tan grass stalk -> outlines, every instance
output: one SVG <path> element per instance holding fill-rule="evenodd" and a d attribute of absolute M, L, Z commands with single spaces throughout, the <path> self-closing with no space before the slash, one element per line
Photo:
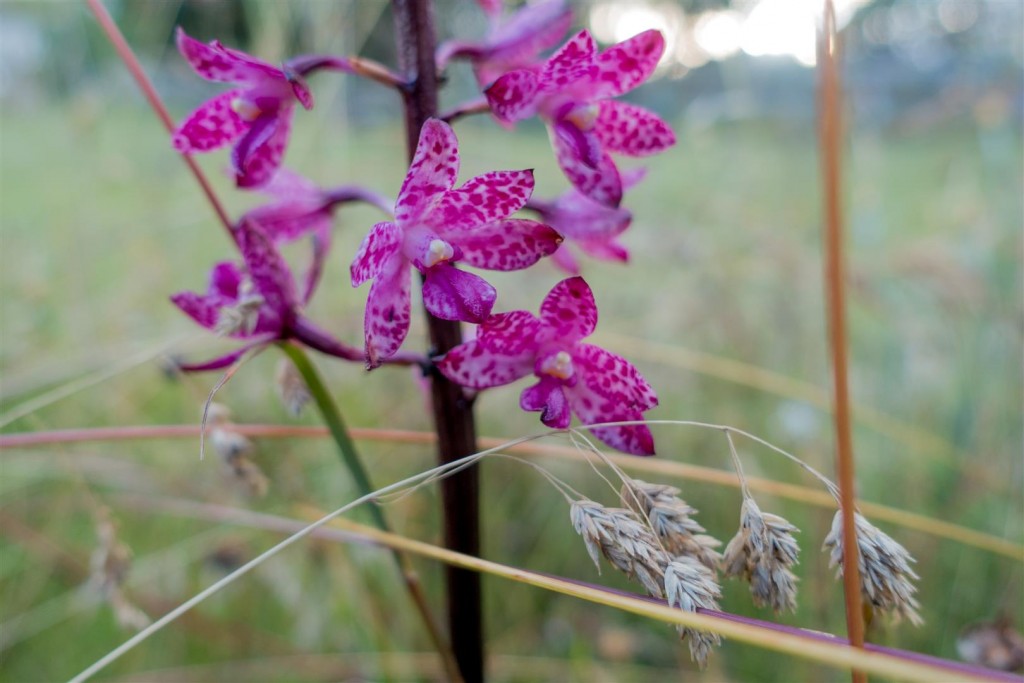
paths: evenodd
<path fill-rule="evenodd" d="M 824 0 L 823 16 L 818 35 L 819 113 L 819 144 L 822 166 L 824 207 L 825 295 L 833 376 L 833 393 L 836 440 L 836 464 L 843 538 L 856 538 L 857 528 L 855 517 L 855 464 L 853 448 L 848 381 L 845 286 L 844 229 L 841 198 L 842 186 L 841 177 L 843 126 L 841 115 L 841 88 L 838 61 L 839 41 L 833 0 Z M 860 588 L 861 584 L 859 561 L 848 542 L 842 555 L 844 597 L 848 635 L 852 645 L 862 648 L 866 639 Z M 853 683 L 866 683 L 866 674 L 854 669 Z"/>
<path fill-rule="evenodd" d="M 816 385 L 752 364 L 706 352 L 605 331 L 597 331 L 593 336 L 596 344 L 602 342 L 609 348 L 615 348 L 628 357 L 690 371 L 755 389 L 781 397 L 804 402 L 832 414 L 832 405 L 829 392 Z M 853 419 L 857 423 L 908 447 L 913 452 L 941 457 L 943 462 L 953 463 L 961 453 L 952 443 L 937 434 L 896 419 L 865 404 L 853 403 Z"/>
<path fill-rule="evenodd" d="M 1003 556 L 1024 563 L 1024 545 L 983 532 L 908 511 L 858 499 L 857 508 L 872 518 Z M 111 442 L 134 440 L 194 438 L 201 432 L 197 424 L 91 428 L 0 434 L 0 450 L 68 443 Z M 609 460 L 625 470 L 733 487 L 741 486 L 733 472 L 659 459 L 605 454 Z M 803 486 L 754 477 L 745 477 L 751 490 L 819 507 L 834 508 L 835 502 L 828 493 Z M 322 438 L 328 435 L 326 428 L 319 426 L 256 424 L 238 424 L 239 433 L 255 438 L 270 439 L 293 438 Z M 508 441 L 497 437 L 481 437 L 480 444 L 489 449 L 507 444 L 504 450 L 530 456 L 542 455 L 579 462 L 585 458 L 573 447 L 521 442 L 507 447 Z M 433 444 L 434 436 L 431 432 L 353 427 L 350 431 L 355 440 L 415 444 Z"/>

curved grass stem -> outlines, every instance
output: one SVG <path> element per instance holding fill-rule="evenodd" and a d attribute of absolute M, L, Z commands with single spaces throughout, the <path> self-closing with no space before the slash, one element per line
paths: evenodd
<path fill-rule="evenodd" d="M 351 474 L 360 495 L 368 495 L 375 490 L 336 404 L 312 362 L 299 346 L 287 343 L 279 343 L 278 345 L 300 373 L 329 431 L 344 464 Z M 433 645 L 441 656 L 449 679 L 455 681 L 461 680 L 458 667 L 451 649 L 431 611 L 421 584 L 409 557 L 395 548 L 393 554 L 408 592 L 427 629 Z M 369 510 L 377 527 L 389 533 L 390 528 L 382 509 L 377 505 L 370 505 Z"/>

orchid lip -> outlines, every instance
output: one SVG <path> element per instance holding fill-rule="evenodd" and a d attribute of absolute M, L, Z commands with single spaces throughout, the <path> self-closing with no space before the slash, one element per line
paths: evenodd
<path fill-rule="evenodd" d="M 445 261 L 451 260 L 454 255 L 454 248 L 449 244 L 443 240 L 437 238 L 430 241 L 423 263 L 425 267 L 429 268 Z"/>
<path fill-rule="evenodd" d="M 600 112 L 599 104 L 594 103 L 577 106 L 571 109 L 563 118 L 572 123 L 582 131 L 587 131 L 593 128 Z"/>
<path fill-rule="evenodd" d="M 258 118 L 263 112 L 259 107 L 249 100 L 241 97 L 231 100 L 231 109 L 243 120 L 251 122 Z"/>
<path fill-rule="evenodd" d="M 571 355 L 565 351 L 560 351 L 556 353 L 548 356 L 541 361 L 539 365 L 539 372 L 561 380 L 566 380 L 570 378 L 574 375 L 573 361 Z"/>

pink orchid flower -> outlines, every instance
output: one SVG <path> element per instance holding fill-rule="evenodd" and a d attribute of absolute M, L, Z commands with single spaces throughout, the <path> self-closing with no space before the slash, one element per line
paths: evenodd
<path fill-rule="evenodd" d="M 363 241 L 350 268 L 353 288 L 372 279 L 365 315 L 364 328 L 367 365 L 372 369 L 397 351 L 408 332 L 410 321 L 410 266 L 416 268 L 423 276 L 422 292 L 425 308 L 438 318 L 480 323 L 488 317 L 496 298 L 496 290 L 479 276 L 457 269 L 453 264 L 459 260 L 478 268 L 503 271 L 523 269 L 555 251 L 562 238 L 549 227 L 535 221 L 508 218 L 528 202 L 534 187 L 532 170 L 490 172 L 473 178 L 454 190 L 459 164 L 458 142 L 449 124 L 432 118 L 424 124 L 410 169 L 397 198 L 394 222 L 376 223 Z"/>
<path fill-rule="evenodd" d="M 491 20 L 491 28 L 484 40 L 478 42 L 458 41 L 449 41 L 438 47 L 437 66 L 443 69 L 451 59 L 459 58 L 471 60 L 476 79 L 481 88 L 486 88 L 502 75 L 510 71 L 533 66 L 541 52 L 556 45 L 562 39 L 572 22 L 572 13 L 563 0 L 542 0 L 524 5 L 518 12 L 501 21 L 501 2 L 481 3 Z"/>
<path fill-rule="evenodd" d="M 656 394 L 636 368 L 622 357 L 581 341 L 595 330 L 597 319 L 597 310 L 591 289 L 582 278 L 574 277 L 558 283 L 542 302 L 539 319 L 527 311 L 518 310 L 492 316 L 480 326 L 476 339 L 453 349 L 437 361 L 437 367 L 444 376 L 462 386 L 477 390 L 507 384 L 532 373 L 539 381 L 522 392 L 519 405 L 526 411 L 541 411 L 541 421 L 550 428 L 563 429 L 569 427 L 572 412 L 585 424 L 642 420 L 643 412 L 657 406 Z M 636 455 L 654 454 L 653 436 L 645 425 L 595 428 L 595 436 L 611 447 Z"/>
<path fill-rule="evenodd" d="M 675 144 L 675 135 L 666 123 L 654 114 L 638 106 L 609 99 L 634 89 L 652 74 L 664 50 L 664 39 L 658 31 L 649 29 L 598 54 L 594 40 L 586 29 L 571 39 L 541 66 L 509 72 L 497 80 L 485 93 L 493 113 L 500 121 L 510 123 L 537 115 L 547 124 L 558 162 L 567 178 L 581 193 L 602 204 L 618 207 L 623 193 L 622 180 L 609 152 L 641 157 L 662 151 Z"/>
<path fill-rule="evenodd" d="M 580 264 L 573 252 L 574 248 L 595 259 L 609 261 L 628 262 L 629 251 L 618 239 L 632 223 L 632 212 L 621 207 L 610 207 L 594 201 L 573 188 L 552 201 L 544 201 L 532 199 L 526 207 L 538 213 L 541 220 L 559 232 L 566 239 L 550 259 L 559 267 L 572 275 L 580 275 Z M 623 189 L 629 189 L 640 181 L 645 175 L 645 169 L 635 169 L 622 174 Z"/>
<path fill-rule="evenodd" d="M 280 166 L 289 137 L 294 106 L 297 101 L 307 110 L 313 107 L 313 97 L 302 77 L 308 70 L 274 66 L 214 41 L 207 45 L 188 36 L 180 27 L 177 32 L 177 48 L 199 76 L 211 81 L 234 83 L 239 86 L 207 101 L 185 119 L 174 133 L 172 143 L 179 152 L 188 153 L 211 151 L 235 142 L 231 157 L 237 185 L 241 187 L 254 187 L 266 183 Z"/>
<path fill-rule="evenodd" d="M 361 360 L 362 353 L 337 341 L 310 321 L 302 314 L 293 276 L 286 262 L 263 231 L 252 220 L 244 220 L 236 227 L 236 239 L 243 258 L 243 266 L 230 262 L 217 263 L 212 269 L 207 293 L 182 292 L 172 295 L 171 301 L 200 325 L 225 336 L 246 341 L 243 346 L 223 356 L 201 363 L 180 365 L 181 369 L 188 371 L 215 370 L 231 365 L 251 349 L 279 340 L 294 339 L 322 352 L 350 360 Z"/>
<path fill-rule="evenodd" d="M 248 211 L 241 219 L 255 221 L 275 245 L 291 242 L 308 235 L 312 235 L 313 247 L 312 263 L 306 274 L 302 301 L 308 303 L 319 281 L 332 241 L 333 212 L 341 203 L 361 201 L 371 204 L 390 216 L 393 202 L 382 196 L 365 188 L 353 185 L 325 189 L 289 169 L 281 168 L 260 191 L 272 197 L 273 201 Z"/>

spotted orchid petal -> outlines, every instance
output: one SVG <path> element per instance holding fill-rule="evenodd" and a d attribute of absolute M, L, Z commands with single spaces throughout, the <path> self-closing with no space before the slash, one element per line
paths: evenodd
<path fill-rule="evenodd" d="M 529 366 L 532 371 L 533 358 L 539 348 L 538 340 L 542 331 L 541 321 L 528 311 L 518 310 L 492 315 L 477 328 L 477 339 L 485 348 L 494 353 L 510 357 L 522 358 L 529 356 Z"/>
<path fill-rule="evenodd" d="M 236 183 L 239 188 L 258 187 L 269 182 L 281 164 L 290 134 L 293 106 L 287 105 L 279 110 L 262 114 L 251 124 L 248 132 L 233 149 L 231 157 L 236 176 Z"/>
<path fill-rule="evenodd" d="M 545 377 L 536 384 L 523 390 L 520 397 L 520 405 L 523 410 L 534 412 L 541 411 L 540 418 L 543 424 L 551 428 L 562 429 L 569 427 L 571 420 L 570 405 L 566 398 L 562 383 L 552 378 Z"/>
<path fill-rule="evenodd" d="M 584 424 L 594 424 L 608 422 L 642 420 L 642 411 L 658 405 L 653 391 L 637 370 L 629 362 L 617 355 L 591 345 L 579 344 L 573 354 L 574 366 L 581 379 L 576 385 L 565 390 L 572 409 Z M 654 451 L 653 437 L 645 425 L 598 428 L 592 430 L 595 436 L 613 448 L 636 455 L 652 455 Z"/>
<path fill-rule="evenodd" d="M 406 261 L 396 256 L 388 260 L 384 267 L 374 280 L 370 290 L 365 311 L 364 324 L 365 348 L 368 368 L 375 368 L 398 351 L 408 332 L 410 324 L 411 298 L 411 272 Z"/>
<path fill-rule="evenodd" d="M 250 125 L 234 111 L 232 103 L 244 92 L 240 90 L 231 90 L 209 100 L 198 108 L 183 121 L 174 132 L 172 139 L 173 148 L 182 153 L 205 152 L 220 148 L 234 141 L 243 135 Z"/>
<path fill-rule="evenodd" d="M 439 195 L 453 188 L 457 177 L 459 166 L 458 142 L 454 133 L 449 125 L 437 119 L 429 119 L 422 127 L 417 147 L 409 170 L 398 196 L 395 209 L 396 220 L 401 225 L 415 222 L 436 202 Z"/>
<path fill-rule="evenodd" d="M 261 310 L 261 319 L 267 313 L 274 313 L 283 320 L 287 320 L 298 305 L 298 298 L 296 292 L 294 278 L 288 265 L 271 241 L 252 221 L 242 221 L 236 229 L 237 242 L 245 263 L 246 269 L 255 289 L 264 298 L 264 304 Z"/>
<path fill-rule="evenodd" d="M 216 326 L 219 318 L 221 308 L 231 303 L 231 301 L 221 296 L 215 295 L 204 295 L 193 292 L 185 291 L 173 294 L 170 298 L 171 302 L 202 327 L 213 330 Z"/>
<path fill-rule="evenodd" d="M 571 122 L 564 121 L 556 123 L 550 130 L 550 136 L 558 162 L 568 180 L 583 194 L 600 203 L 608 206 L 617 207 L 621 201 L 623 191 L 618 169 L 609 155 L 601 149 L 599 139 L 593 131 L 583 132 Z"/>
<path fill-rule="evenodd" d="M 596 327 L 597 319 L 597 309 L 592 291 L 582 277 L 567 278 L 556 284 L 543 301 L 540 310 L 540 321 L 554 331 L 554 337 L 570 343 L 577 341 L 590 335 Z"/>
<path fill-rule="evenodd" d="M 595 60 L 597 50 L 595 41 L 587 30 L 583 30 L 572 38 L 549 58 L 540 72 L 539 79 L 542 89 L 546 92 L 555 92 L 572 86 L 581 80 L 594 78 L 598 70 Z"/>
<path fill-rule="evenodd" d="M 643 32 L 604 51 L 596 57 L 597 71 L 593 94 L 598 98 L 608 98 L 618 96 L 635 88 L 649 78 L 654 71 L 664 52 L 665 46 L 664 38 L 660 32 L 652 29 Z"/>
<path fill-rule="evenodd" d="M 222 46 L 217 40 L 207 45 L 190 37 L 179 27 L 176 33 L 176 41 L 179 51 L 196 73 L 205 79 L 218 82 L 230 82 L 251 85 L 256 85 L 268 79 L 284 80 L 284 75 L 281 69 L 245 54 Z"/>
<path fill-rule="evenodd" d="M 573 353 L 573 360 L 585 383 L 594 391 L 606 397 L 614 400 L 616 404 L 627 410 L 645 411 L 658 406 L 657 396 L 646 380 L 634 366 L 622 357 L 599 347 L 582 343 L 577 345 Z"/>
<path fill-rule="evenodd" d="M 519 69 L 505 74 L 496 80 L 484 93 L 491 108 L 492 113 L 501 121 L 509 123 L 525 119 L 530 117 L 537 113 L 538 105 L 538 95 L 540 91 L 540 82 L 535 69 Z"/>
<path fill-rule="evenodd" d="M 402 233 L 396 224 L 389 222 L 382 222 L 375 224 L 362 242 L 350 267 L 351 282 L 353 287 L 358 287 L 368 280 L 378 277 L 390 260 L 394 258 L 399 250 L 402 240 Z"/>
<path fill-rule="evenodd" d="M 660 117 L 639 106 L 612 100 L 601 101 L 600 110 L 595 126 L 595 131 L 605 149 L 633 156 L 645 156 L 660 152 L 674 145 L 676 141 L 675 133 Z"/>
<path fill-rule="evenodd" d="M 422 293 L 425 308 L 433 315 L 444 320 L 456 320 L 481 324 L 490 314 L 497 296 L 496 290 L 488 283 L 478 276 L 458 269 L 445 262 L 424 270 Z"/>
<path fill-rule="evenodd" d="M 555 252 L 562 240 L 561 236 L 549 226 L 535 221 L 523 219 L 508 219 L 486 224 L 460 234 L 458 238 L 458 244 L 462 252 L 461 260 L 472 266 L 490 270 L 507 271 L 524 269 L 534 264 L 540 259 Z"/>
<path fill-rule="evenodd" d="M 518 356 L 496 354 L 479 339 L 458 346 L 436 361 L 437 368 L 448 379 L 462 386 L 478 390 L 507 384 L 530 374 L 533 368 L 533 355 L 531 351 Z"/>
<path fill-rule="evenodd" d="M 482 224 L 505 219 L 523 207 L 532 195 L 534 185 L 533 170 L 497 171 L 472 178 L 459 188 L 445 193 L 430 214 L 428 224 L 441 230 L 442 237 L 448 231 L 469 229 Z"/>

